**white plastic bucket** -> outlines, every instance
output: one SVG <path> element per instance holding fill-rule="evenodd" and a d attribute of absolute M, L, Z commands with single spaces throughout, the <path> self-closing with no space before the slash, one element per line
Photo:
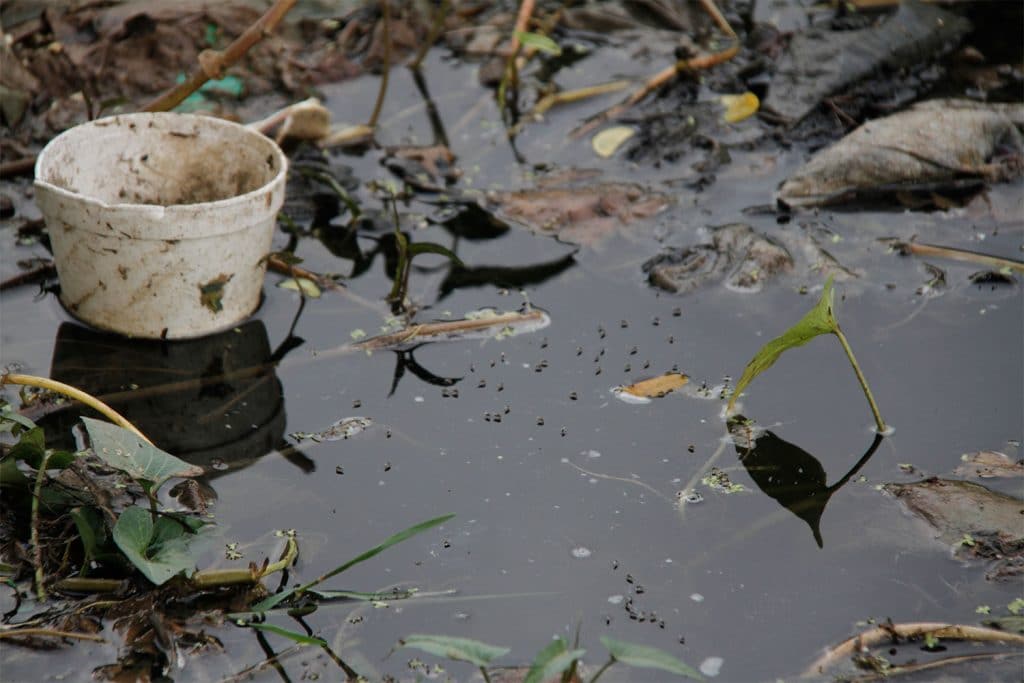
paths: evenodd
<path fill-rule="evenodd" d="M 35 170 L 36 200 L 46 221 L 61 286 L 61 301 L 72 314 L 95 327 L 135 337 L 176 339 L 196 337 L 226 329 L 246 318 L 258 307 L 277 214 L 284 200 L 287 160 L 275 142 L 241 125 L 210 117 L 169 113 L 141 113 L 104 118 L 70 129 L 52 140 L 39 155 Z"/>

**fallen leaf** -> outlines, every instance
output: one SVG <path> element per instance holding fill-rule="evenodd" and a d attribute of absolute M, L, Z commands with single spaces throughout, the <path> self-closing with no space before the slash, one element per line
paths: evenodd
<path fill-rule="evenodd" d="M 222 302 L 225 285 L 232 279 L 233 275 L 222 274 L 206 283 L 199 284 L 200 294 L 200 303 L 216 314 L 224 309 Z"/>
<path fill-rule="evenodd" d="M 984 478 L 997 478 L 1024 477 L 1024 463 L 1012 460 L 1009 456 L 1000 452 L 992 451 L 981 451 L 965 454 L 961 458 L 964 464 L 956 468 L 954 473 L 961 476 Z"/>
<path fill-rule="evenodd" d="M 616 387 L 611 391 L 616 397 L 628 403 L 648 403 L 653 398 L 660 398 L 684 386 L 690 380 L 686 375 L 676 372 L 670 372 L 659 376 L 643 380 L 627 386 Z"/>
<path fill-rule="evenodd" d="M 894 194 L 903 190 L 976 178 L 993 181 L 1010 179 L 1020 174 L 1024 140 L 1016 127 L 1024 118 L 1024 105 L 989 105 L 957 100 L 937 100 L 922 103 L 909 110 L 864 124 L 835 144 L 818 153 L 780 187 L 778 199 L 789 206 L 813 206 L 840 202 L 863 194 Z"/>
<path fill-rule="evenodd" d="M 750 117 L 759 111 L 760 102 L 756 95 L 750 92 L 746 92 L 739 95 L 724 95 L 720 97 L 721 104 L 725 107 L 725 111 L 723 115 L 724 120 L 728 123 L 736 123 Z"/>
<path fill-rule="evenodd" d="M 307 297 L 314 299 L 319 298 L 322 294 L 321 290 L 315 282 L 310 279 L 303 277 L 296 277 L 283 280 L 276 285 L 280 288 L 300 292 Z"/>
<path fill-rule="evenodd" d="M 633 128 L 626 126 L 614 126 L 601 131 L 594 136 L 592 140 L 592 147 L 597 155 L 603 158 L 609 158 L 614 155 L 621 145 L 632 137 L 636 133 Z"/>
<path fill-rule="evenodd" d="M 318 432 L 295 432 L 288 435 L 300 442 L 309 439 L 315 442 L 345 440 L 364 431 L 374 424 L 373 418 L 354 416 L 340 419 L 332 424 L 327 428 Z"/>

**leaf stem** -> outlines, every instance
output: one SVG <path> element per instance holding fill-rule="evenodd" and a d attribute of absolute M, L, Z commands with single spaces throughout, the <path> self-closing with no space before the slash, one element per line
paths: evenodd
<path fill-rule="evenodd" d="M 617 661 L 614 656 L 610 656 L 609 660 L 598 670 L 590 680 L 590 683 L 595 683 L 606 670 L 610 667 Z"/>
<path fill-rule="evenodd" d="M 39 538 L 39 504 L 48 461 L 51 452 L 45 449 L 37 473 L 31 504 L 30 529 L 30 536 L 37 598 L 40 603 L 45 602 L 47 597 L 44 582 L 44 572 L 42 558 L 42 551 Z"/>
<path fill-rule="evenodd" d="M 485 682 L 486 683 L 491 683 L 489 676 L 485 667 L 480 665 L 479 669 Z"/>
<path fill-rule="evenodd" d="M 92 408 L 114 423 L 128 430 L 148 443 L 152 445 L 151 441 L 129 421 L 103 402 L 87 393 L 76 388 L 58 381 L 42 377 L 12 373 L 0 375 L 0 385 L 11 384 L 26 386 L 32 386 L 62 394 Z"/>
<path fill-rule="evenodd" d="M 375 129 L 379 120 L 388 86 L 391 57 L 391 40 L 390 15 L 389 0 L 382 0 L 381 5 L 383 17 L 384 48 L 381 80 L 373 111 L 367 125 L 370 129 Z"/>
<path fill-rule="evenodd" d="M 834 332 L 841 344 L 849 360 L 871 409 L 876 425 L 877 430 L 879 434 L 884 434 L 887 430 L 887 426 L 883 419 L 864 375 L 845 336 L 837 323 L 834 328 Z"/>

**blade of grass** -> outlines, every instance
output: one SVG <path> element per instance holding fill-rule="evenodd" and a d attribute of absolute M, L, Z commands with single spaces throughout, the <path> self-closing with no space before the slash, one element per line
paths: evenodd
<path fill-rule="evenodd" d="M 393 535 L 377 546 L 368 550 L 336 568 L 305 584 L 278 593 L 258 603 L 251 608 L 253 612 L 264 612 L 274 607 L 293 595 L 299 594 L 379 554 L 388 548 L 431 528 L 438 526 L 453 518 L 455 514 L 447 514 L 415 525 Z"/>

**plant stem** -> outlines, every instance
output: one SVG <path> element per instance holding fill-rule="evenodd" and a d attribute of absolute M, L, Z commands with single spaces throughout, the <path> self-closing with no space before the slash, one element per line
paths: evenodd
<path fill-rule="evenodd" d="M 11 384 L 26 386 L 32 386 L 62 394 L 92 408 L 119 426 L 131 432 L 152 446 L 151 441 L 129 421 L 100 400 L 74 387 L 55 380 L 31 375 L 15 374 L 2 374 L 0 378 L 0 385 Z"/>
<path fill-rule="evenodd" d="M 876 425 L 879 434 L 883 434 L 887 431 L 887 427 L 882 417 L 866 380 L 847 340 L 840 327 L 836 323 L 834 331 L 842 346 L 850 362 L 863 391 L 871 409 Z"/>
<path fill-rule="evenodd" d="M 450 0 L 442 0 L 434 15 L 427 37 L 419 49 L 413 60 L 408 65 L 410 69 L 419 69 L 428 51 L 437 39 L 442 29 L 444 20 L 450 8 Z"/>
<path fill-rule="evenodd" d="M 485 667 L 481 666 L 480 665 L 479 669 L 485 682 L 486 683 L 491 683 L 489 676 Z"/>
<path fill-rule="evenodd" d="M 609 660 L 599 669 L 591 679 L 589 683 L 595 683 L 606 670 L 610 667 L 617 661 L 614 656 L 610 656 Z"/>
<path fill-rule="evenodd" d="M 391 41 L 389 0 L 382 0 L 384 42 L 383 69 L 379 90 L 372 114 L 367 124 L 369 128 L 375 129 L 382 109 L 388 85 L 391 56 Z"/>
<path fill-rule="evenodd" d="M 37 599 L 41 603 L 46 601 L 46 593 L 44 583 L 44 573 L 42 559 L 42 552 L 39 537 L 39 505 L 46 468 L 50 453 L 47 449 L 43 455 L 37 474 L 31 505 L 30 530 L 30 539 L 32 547 L 34 569 Z"/>

